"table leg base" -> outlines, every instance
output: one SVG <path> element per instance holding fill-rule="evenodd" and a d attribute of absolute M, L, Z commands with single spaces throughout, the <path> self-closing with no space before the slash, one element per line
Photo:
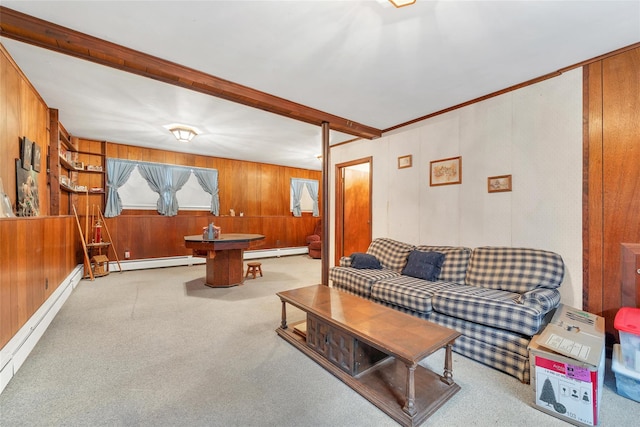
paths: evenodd
<path fill-rule="evenodd" d="M 208 257 L 206 263 L 206 273 L 205 284 L 210 287 L 215 288 L 222 287 L 227 288 L 244 284 L 243 250 L 239 249 L 231 249 L 233 250 L 217 251 Z"/>

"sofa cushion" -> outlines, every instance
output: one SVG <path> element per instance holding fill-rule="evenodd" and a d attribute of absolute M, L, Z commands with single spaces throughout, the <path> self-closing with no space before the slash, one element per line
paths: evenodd
<path fill-rule="evenodd" d="M 405 275 L 430 281 L 435 281 L 441 270 L 442 265 L 445 258 L 444 254 L 437 252 L 426 252 L 414 250 L 408 256 L 407 263 L 401 273 Z"/>
<path fill-rule="evenodd" d="M 553 289 L 559 287 L 564 275 L 564 264 L 560 255 L 548 251 L 526 248 L 496 247 L 480 247 L 473 250 L 464 284 L 491 289 L 498 289 L 513 292 L 522 293 L 537 288 L 548 288 Z"/>
<path fill-rule="evenodd" d="M 388 269 L 357 269 L 349 267 L 334 267 L 329 270 L 329 279 L 333 281 L 334 286 L 343 289 L 360 296 L 367 298 L 371 298 L 371 288 L 374 283 L 380 280 L 400 276 L 399 272 Z"/>
<path fill-rule="evenodd" d="M 444 282 L 432 282 L 419 279 L 404 275 L 401 276 L 383 279 L 373 284 L 371 288 L 371 295 L 374 300 L 396 307 L 402 307 L 414 312 L 422 314 L 428 314 L 432 312 L 432 297 L 437 291 L 458 285 L 454 283 Z"/>
<path fill-rule="evenodd" d="M 458 285 L 437 292 L 432 298 L 432 305 L 435 312 L 480 324 L 526 335 L 531 337 L 538 332 L 544 323 L 546 311 L 541 310 L 538 306 L 519 303 L 521 298 L 520 294 L 506 291 L 463 285 Z M 555 290 L 549 290 L 553 292 L 559 292 Z"/>
<path fill-rule="evenodd" d="M 351 267 L 358 269 L 382 269 L 380 263 L 376 257 L 372 255 L 364 253 L 355 252 L 350 255 L 351 261 Z"/>
<path fill-rule="evenodd" d="M 471 253 L 471 249 L 464 247 L 442 246 L 433 246 L 421 245 L 414 248 L 417 250 L 426 252 L 430 251 L 437 252 L 444 254 L 445 258 L 441 268 L 441 272 L 437 278 L 438 281 L 453 282 L 463 284 L 464 282 Z"/>
<path fill-rule="evenodd" d="M 367 254 L 375 256 L 380 262 L 383 268 L 385 268 L 401 272 L 407 261 L 408 256 L 414 248 L 414 246 L 409 244 L 397 241 L 387 238 L 376 238 L 371 243 L 367 250 Z"/>

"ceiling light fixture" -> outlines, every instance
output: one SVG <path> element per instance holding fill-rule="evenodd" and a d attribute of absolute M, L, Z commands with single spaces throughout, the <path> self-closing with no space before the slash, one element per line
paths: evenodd
<path fill-rule="evenodd" d="M 200 133 L 197 129 L 185 125 L 179 124 L 173 124 L 164 126 L 166 128 L 170 131 L 179 142 L 190 142 L 194 137 Z"/>
<path fill-rule="evenodd" d="M 388 0 L 397 8 L 398 8 L 410 5 L 415 3 L 417 1 L 415 0 Z"/>

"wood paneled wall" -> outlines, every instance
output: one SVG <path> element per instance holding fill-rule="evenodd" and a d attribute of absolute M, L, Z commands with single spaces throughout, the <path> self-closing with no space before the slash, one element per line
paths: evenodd
<path fill-rule="evenodd" d="M 0 220 L 0 292 L 0 349 L 8 342 L 60 284 L 78 263 L 77 251 L 78 233 L 74 218 L 67 216 L 54 217 L 6 218 Z"/>
<path fill-rule="evenodd" d="M 40 214 L 45 216 L 49 214 L 49 193 L 46 169 L 46 160 L 49 143 L 49 111 L 47 106 L 2 45 L 0 45 L 0 176 L 2 180 L 5 193 L 9 196 L 14 207 L 16 200 L 16 180 L 15 159 L 20 159 L 20 138 L 25 136 L 39 145 L 41 150 L 41 156 L 40 173 L 38 173 L 38 184 L 40 208 Z"/>
<path fill-rule="evenodd" d="M 49 217 L 49 190 L 47 186 L 46 157 L 49 141 L 49 109 L 0 43 L 0 173 L 5 191 L 15 207 L 16 195 L 16 180 L 15 159 L 19 158 L 19 138 L 25 136 L 39 144 L 42 152 L 41 161 L 41 171 L 38 175 L 40 217 L 24 218 L 0 218 L 0 348 L 5 345 L 46 300 L 78 263 L 77 250 L 78 235 L 73 217 Z"/>
<path fill-rule="evenodd" d="M 640 47 L 591 63 L 585 67 L 585 92 L 584 209 L 583 219 L 585 228 L 584 247 L 584 309 L 605 317 L 608 345 L 617 340 L 617 334 L 614 327 L 614 318 L 622 303 L 622 284 L 621 265 L 622 243 L 640 243 L 640 78 Z"/>
<path fill-rule="evenodd" d="M 143 148 L 108 142 L 106 151 L 107 157 L 217 169 L 219 173 L 220 216 L 216 217 L 205 211 L 180 211 L 176 217 L 164 217 L 154 211 L 142 210 L 124 210 L 120 216 L 107 219 L 107 226 L 113 238 L 113 246 L 118 252 L 118 258 L 123 259 L 125 249 L 131 252 L 131 259 L 150 258 L 191 254 L 184 246 L 183 236 L 202 233 L 202 228 L 211 222 L 222 227 L 222 233 L 248 233 L 265 234 L 265 239 L 256 243 L 251 247 L 262 249 L 301 246 L 306 245 L 306 236 L 312 233 L 318 218 L 305 214 L 301 217 L 293 217 L 290 211 L 290 178 L 316 179 L 321 182 L 321 172 L 317 171 L 235 160 Z M 243 217 L 229 215 L 231 209 L 245 213 Z"/>

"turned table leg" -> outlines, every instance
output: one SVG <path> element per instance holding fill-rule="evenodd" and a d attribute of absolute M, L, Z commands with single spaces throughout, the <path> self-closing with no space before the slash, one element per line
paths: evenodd
<path fill-rule="evenodd" d="M 406 400 L 402 410 L 410 416 L 414 416 L 417 411 L 415 405 L 415 372 L 417 365 L 413 364 L 407 366 Z"/>
<path fill-rule="evenodd" d="M 449 385 L 454 383 L 453 379 L 452 368 L 452 343 L 448 343 L 445 348 L 445 363 L 443 376 L 442 381 Z"/>
<path fill-rule="evenodd" d="M 281 329 L 286 329 L 288 328 L 287 324 L 286 315 L 286 302 L 283 300 L 281 300 L 282 304 L 282 308 L 281 317 L 282 318 L 281 323 Z"/>

